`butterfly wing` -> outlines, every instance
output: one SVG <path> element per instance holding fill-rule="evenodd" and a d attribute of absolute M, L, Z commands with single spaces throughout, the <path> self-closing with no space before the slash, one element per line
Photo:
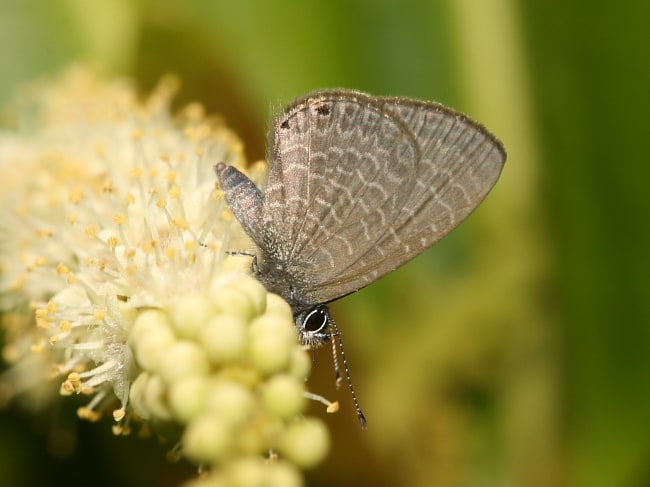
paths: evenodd
<path fill-rule="evenodd" d="M 399 118 L 384 109 L 384 103 L 375 98 L 356 92 L 333 90 L 313 93 L 294 102 L 275 122 L 271 152 L 272 163 L 265 191 L 263 216 L 265 232 L 265 248 L 274 250 L 265 256 L 271 266 L 285 269 L 298 297 L 310 296 L 313 285 L 326 290 L 327 296 L 335 296 L 337 291 L 328 287 L 337 277 L 351 269 L 360 256 L 368 254 L 377 241 L 379 232 L 383 232 L 399 215 L 415 182 L 416 166 L 420 156 L 412 131 Z"/>
<path fill-rule="evenodd" d="M 278 290 L 302 304 L 327 302 L 355 291 L 397 268 L 445 236 L 478 206 L 498 179 L 506 157 L 502 144 L 483 127 L 463 115 L 438 104 L 400 98 L 377 98 L 357 92 L 342 90 L 323 90 L 294 101 L 275 121 L 271 151 L 272 164 L 262 205 L 262 232 L 269 282 L 283 280 Z"/>
<path fill-rule="evenodd" d="M 477 207 L 497 181 L 506 158 L 506 153 L 501 143 L 483 127 L 463 115 L 438 104 L 399 98 L 378 99 L 384 111 L 409 128 L 417 144 L 417 161 L 401 169 L 413 171 L 409 176 L 403 175 L 404 180 L 413 181 L 405 195 L 405 186 L 393 185 L 387 180 L 376 181 L 388 191 L 400 193 L 395 200 L 401 202 L 400 210 L 393 210 L 389 225 L 375 231 L 373 243 L 356 254 L 356 260 L 348 259 L 332 271 L 321 274 L 305 293 L 305 299 L 312 303 L 327 302 L 360 289 L 400 266 L 445 236 Z M 340 227 L 335 230 L 345 237 L 349 230 Z M 319 259 L 318 251 L 310 258 Z M 372 201 L 364 201 L 364 205 L 372 205 Z"/>

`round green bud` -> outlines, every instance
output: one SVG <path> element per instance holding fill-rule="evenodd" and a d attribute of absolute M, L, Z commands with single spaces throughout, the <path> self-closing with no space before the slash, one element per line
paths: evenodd
<path fill-rule="evenodd" d="M 169 420 L 173 417 L 168 406 L 166 397 L 167 393 L 167 388 L 159 375 L 151 375 L 148 379 L 145 386 L 143 403 L 145 408 L 150 412 L 150 416 L 155 417 L 160 420 Z"/>
<path fill-rule="evenodd" d="M 199 340 L 213 364 L 220 364 L 232 362 L 239 360 L 245 353 L 247 348 L 248 334 L 246 322 L 240 316 L 225 314 L 217 315 L 210 319 L 201 331 L 199 335 Z"/>
<path fill-rule="evenodd" d="M 249 348 L 249 356 L 251 361 L 255 367 L 265 374 L 271 374 L 283 370 L 288 366 L 291 352 L 291 344 L 277 336 L 258 335 L 251 338 Z"/>
<path fill-rule="evenodd" d="M 228 485 L 235 487 L 265 487 L 266 466 L 262 457 L 243 457 L 229 464 L 224 474 L 228 480 Z"/>
<path fill-rule="evenodd" d="M 269 374 L 284 370 L 288 367 L 292 349 L 297 343 L 297 334 L 292 322 L 287 322 L 281 315 L 271 314 L 264 314 L 253 321 L 249 329 L 249 357 L 253 364 L 264 373 Z"/>
<path fill-rule="evenodd" d="M 206 397 L 209 389 L 210 381 L 207 375 L 191 375 L 172 383 L 169 389 L 168 399 L 169 405 L 176 417 L 185 423 L 189 422 L 194 418 L 204 412 L 205 408 Z"/>
<path fill-rule="evenodd" d="M 266 466 L 265 481 L 265 487 L 302 487 L 304 484 L 302 476 L 299 470 L 294 466 L 286 462 L 280 461 L 273 462 L 269 462 Z"/>
<path fill-rule="evenodd" d="M 193 461 L 199 463 L 213 464 L 218 463 L 231 453 L 234 453 L 232 448 L 233 440 L 233 435 L 230 426 L 221 418 L 217 415 L 212 413 L 207 413 L 189 423 L 183 435 L 182 442 L 184 454 Z"/>
<path fill-rule="evenodd" d="M 213 288 L 210 292 L 210 297 L 219 314 L 230 314 L 238 316 L 246 322 L 250 321 L 257 313 L 253 299 L 245 292 L 237 288 L 225 285 Z"/>
<path fill-rule="evenodd" d="M 242 275 L 228 284 L 229 287 L 233 287 L 240 290 L 246 294 L 251 301 L 254 309 L 255 316 L 262 314 L 266 310 L 267 296 L 268 292 L 261 282 L 252 276 Z"/>
<path fill-rule="evenodd" d="M 270 314 L 284 316 L 288 322 L 292 323 L 294 322 L 293 313 L 289 304 L 283 299 L 278 295 L 270 293 L 267 295 L 266 310 L 266 314 Z"/>
<path fill-rule="evenodd" d="M 300 346 L 294 346 L 291 351 L 290 360 L 288 368 L 288 372 L 293 376 L 299 379 L 304 380 L 309 377 L 313 363 L 310 354 Z"/>
<path fill-rule="evenodd" d="M 131 345 L 134 350 L 135 357 L 138 364 L 141 368 L 153 372 L 157 372 L 161 361 L 164 357 L 168 348 L 178 340 L 172 329 L 167 315 L 157 310 L 147 310 L 140 314 L 134 323 L 130 339 Z"/>
<path fill-rule="evenodd" d="M 268 411 L 284 419 L 288 419 L 299 414 L 304 410 L 306 402 L 303 381 L 287 374 L 281 374 L 271 377 L 262 387 L 262 395 L 264 404 Z"/>
<path fill-rule="evenodd" d="M 206 392 L 205 404 L 206 410 L 213 414 L 217 415 L 225 422 L 234 427 L 240 425 L 247 420 L 257 405 L 252 391 L 244 385 L 237 382 L 224 380 L 215 380 L 210 385 Z"/>
<path fill-rule="evenodd" d="M 185 295 L 173 301 L 169 307 L 169 311 L 173 326 L 179 337 L 184 338 L 195 338 L 206 324 L 216 313 L 216 308 L 208 296 L 196 293 Z"/>
<path fill-rule="evenodd" d="M 188 376 L 207 374 L 210 369 L 209 361 L 206 353 L 203 348 L 196 343 L 191 341 L 178 341 L 166 349 L 165 355 L 159 365 L 159 373 L 168 385 L 176 381 L 184 378 Z"/>
<path fill-rule="evenodd" d="M 144 399 L 146 387 L 150 374 L 146 372 L 141 372 L 130 386 L 129 393 L 129 403 L 135 413 L 143 419 L 146 420 L 150 419 L 150 412 L 145 405 Z"/>
<path fill-rule="evenodd" d="M 238 451 L 246 455 L 262 455 L 269 451 L 269 448 L 265 441 L 263 434 L 263 425 L 266 418 L 262 418 L 258 415 L 238 428 L 236 439 L 236 446 Z"/>
<path fill-rule="evenodd" d="M 321 462 L 325 457 L 329 449 L 330 443 L 329 435 L 327 429 L 321 421 L 316 419 L 303 419 L 294 422 L 289 425 L 281 442 L 280 449 L 280 453 L 289 461 L 294 463 L 301 468 L 310 468 Z"/>

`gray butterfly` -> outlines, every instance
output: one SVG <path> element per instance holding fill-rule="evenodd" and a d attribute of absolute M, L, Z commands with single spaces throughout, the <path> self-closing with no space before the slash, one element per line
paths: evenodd
<path fill-rule="evenodd" d="M 229 206 L 246 231 L 262 251 L 255 274 L 268 290 L 282 296 L 292 307 L 302 343 L 314 346 L 329 338 L 330 314 L 324 304 L 356 291 L 394 270 L 445 236 L 474 210 L 496 183 L 506 158 L 504 146 L 483 127 L 466 116 L 435 103 L 403 98 L 382 98 L 346 90 L 324 90 L 311 93 L 294 101 L 275 119 L 270 144 L 271 166 L 264 196 L 251 181 L 234 167 L 218 164 L 215 169 Z"/>
<path fill-rule="evenodd" d="M 306 95 L 294 101 L 275 119 L 270 142 L 270 170 L 264 196 L 247 177 L 233 167 L 220 163 L 214 167 L 229 207 L 261 251 L 253 270 L 268 291 L 281 295 L 292 307 L 301 342 L 316 347 L 338 332 L 325 304 L 363 288 L 416 256 L 450 232 L 478 206 L 497 181 L 507 157 L 502 143 L 483 127 L 466 116 L 436 103 L 402 98 L 376 97 L 350 90 L 321 90 Z M 346 365 L 346 373 L 360 422 L 364 428 L 367 422 L 357 402 Z"/>
<path fill-rule="evenodd" d="M 416 256 L 450 232 L 478 206 L 496 182 L 506 159 L 505 147 L 490 132 L 464 115 L 436 103 L 403 98 L 375 97 L 359 92 L 339 89 L 315 91 L 294 101 L 275 119 L 270 142 L 270 170 L 264 196 L 247 177 L 233 167 L 219 163 L 215 169 L 228 206 L 261 251 L 255 271 L 257 277 L 269 291 L 279 294 L 292 306 L 301 342 L 314 346 L 328 339 L 331 319 L 325 304 L 363 288 Z"/>

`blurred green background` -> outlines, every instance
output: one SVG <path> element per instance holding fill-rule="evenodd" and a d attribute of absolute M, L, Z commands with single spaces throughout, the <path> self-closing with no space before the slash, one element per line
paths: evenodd
<path fill-rule="evenodd" d="M 309 485 L 640 487 L 650 485 L 650 224 L 650 161 L 647 154 L 650 72 L 647 33 L 650 5 L 639 2 L 512 0 L 338 0 L 319 2 L 97 0 L 93 1 L 0 0 L 0 104 L 6 105 L 17 85 L 38 77 L 54 75 L 73 62 L 86 62 L 105 74 L 132 77 L 144 94 L 166 72 L 178 73 L 184 85 L 177 105 L 196 100 L 223 116 L 245 141 L 250 161 L 263 158 L 269 112 L 304 92 L 321 87 L 350 87 L 376 94 L 434 99 L 465 112 L 484 123 L 505 143 L 509 156 L 502 178 L 480 209 L 452 235 L 397 272 L 334 306 L 360 400 L 371 426 L 360 432 L 346 389 L 335 391 L 329 351 L 319 351 L 310 389 L 342 402 L 341 412 L 324 418 L 331 426 L 334 446 L 327 462 L 308 474 Z M 165 462 L 166 448 L 151 440 L 112 437 L 108 420 L 99 424 L 78 423 L 71 398 L 60 409 L 35 417 L 17 409 L 0 413 L 0 478 L 5 485 L 175 485 L 192 474 L 192 467 Z M 53 444 L 68 444 L 66 451 L 48 449 Z"/>

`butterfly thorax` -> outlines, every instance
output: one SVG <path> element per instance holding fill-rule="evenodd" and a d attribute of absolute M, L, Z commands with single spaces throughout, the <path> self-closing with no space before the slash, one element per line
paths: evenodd
<path fill-rule="evenodd" d="M 313 307 L 315 303 L 308 303 L 301 294 L 300 290 L 305 288 L 305 279 L 304 275 L 294 263 L 288 263 L 275 259 L 263 258 L 256 272 L 256 277 L 264 286 L 268 291 L 279 295 L 291 306 L 294 316 L 304 311 Z"/>

